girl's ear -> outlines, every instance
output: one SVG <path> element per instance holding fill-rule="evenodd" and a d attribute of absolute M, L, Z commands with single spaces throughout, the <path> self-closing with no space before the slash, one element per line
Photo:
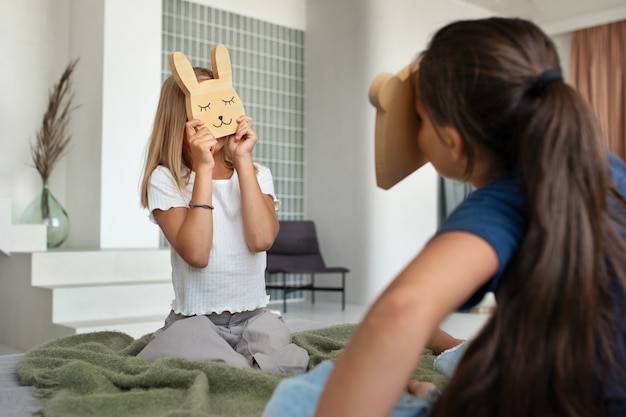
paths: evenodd
<path fill-rule="evenodd" d="M 451 156 L 454 161 L 458 161 L 462 159 L 465 155 L 465 148 L 464 143 L 460 135 L 457 130 L 452 127 L 447 126 L 443 128 L 444 137 L 448 147 Z"/>

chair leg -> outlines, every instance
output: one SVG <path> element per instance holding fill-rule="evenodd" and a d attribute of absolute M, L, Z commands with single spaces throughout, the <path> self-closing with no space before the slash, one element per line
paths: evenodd
<path fill-rule="evenodd" d="M 311 275 L 311 285 L 312 283 L 311 296 L 312 304 L 316 303 L 315 302 L 315 275 L 313 272 Z"/>
<path fill-rule="evenodd" d="M 287 294 L 286 275 L 288 274 L 284 273 L 283 274 L 283 313 L 286 313 L 287 311 Z"/>
<path fill-rule="evenodd" d="M 342 296 L 342 311 L 345 311 L 345 273 L 342 273 L 342 292 L 341 290 Z"/>

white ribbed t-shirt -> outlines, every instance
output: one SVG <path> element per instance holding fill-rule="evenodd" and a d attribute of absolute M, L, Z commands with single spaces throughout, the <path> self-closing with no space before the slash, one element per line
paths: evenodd
<path fill-rule="evenodd" d="M 190 266 L 171 248 L 172 279 L 175 296 L 171 308 L 177 313 L 186 315 L 220 313 L 227 311 L 233 313 L 253 310 L 267 305 L 269 298 L 266 292 L 265 283 L 266 252 L 250 252 L 245 240 L 241 211 L 241 197 L 237 172 L 235 171 L 230 179 L 212 181 L 213 193 L 212 199 L 213 211 L 213 242 L 207 267 L 199 269 Z M 152 212 L 156 209 L 165 210 L 175 207 L 187 207 L 191 197 L 195 175 L 192 171 L 185 193 L 181 194 L 169 170 L 159 165 L 152 173 L 148 189 L 149 217 L 151 221 L 155 222 Z M 281 202 L 275 197 L 272 174 L 269 168 L 256 163 L 257 177 L 262 193 L 272 195 L 277 210 Z"/>

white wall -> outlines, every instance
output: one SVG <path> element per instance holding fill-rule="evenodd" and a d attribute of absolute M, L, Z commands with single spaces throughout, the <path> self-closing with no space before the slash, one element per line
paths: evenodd
<path fill-rule="evenodd" d="M 101 196 L 102 144 L 102 96 L 104 63 L 104 4 L 102 0 L 70 1 L 70 24 L 67 28 L 69 37 L 69 55 L 65 60 L 79 59 L 73 78 L 74 104 L 81 106 L 73 113 L 69 129 L 72 135 L 72 142 L 67 156 L 63 161 L 67 167 L 65 182 L 68 192 L 65 199 L 61 200 L 70 218 L 70 231 L 68 239 L 64 245 L 68 247 L 77 247 L 98 248 L 100 243 Z"/>
<path fill-rule="evenodd" d="M 387 191 L 377 188 L 374 167 L 374 109 L 367 100 L 370 83 L 379 72 L 395 73 L 407 64 L 423 49 L 434 30 L 450 20 L 484 16 L 485 11 L 453 0 L 436 2 L 393 0 L 314 0 L 307 3 L 307 89 L 306 186 L 307 215 L 318 225 L 322 248 L 329 264 L 344 265 L 350 268 L 347 297 L 351 303 L 369 303 L 415 254 L 435 231 L 437 208 L 437 176 L 429 164 Z"/>
<path fill-rule="evenodd" d="M 240 0 L 236 1 L 230 0 L 188 0 L 196 3 L 254 18 L 296 29 L 305 30 L 306 26 L 306 0 L 265 0 L 261 1 L 249 0 Z"/>
<path fill-rule="evenodd" d="M 142 171 L 145 147 L 151 131 L 158 100 L 161 83 L 162 22 L 161 2 L 152 0 L 105 0 L 103 91 L 101 193 L 103 197 L 101 204 L 101 232 L 100 247 L 106 248 L 158 246 L 158 229 L 147 220 L 146 211 L 140 207 L 138 187 Z"/>
<path fill-rule="evenodd" d="M 371 302 L 423 246 L 435 231 L 437 218 L 437 176 L 431 165 L 425 166 L 389 190 L 383 190 L 375 186 L 373 133 L 375 112 L 366 99 L 370 83 L 379 72 L 396 73 L 425 48 L 430 37 L 439 27 L 453 20 L 485 17 L 493 13 L 457 0 L 443 0 L 438 2 L 401 0 L 309 0 L 307 4 L 307 91 L 306 186 L 307 215 L 318 223 L 322 248 L 329 264 L 344 265 L 350 267 L 348 301 L 359 305 Z M 562 58 L 562 64 L 566 78 L 569 74 L 569 55 L 570 31 L 602 23 L 612 18 L 599 12 L 586 19 L 580 18 L 552 24 L 544 29 L 553 36 Z"/>
<path fill-rule="evenodd" d="M 79 248 L 88 247 L 113 248 L 158 246 L 158 229 L 147 221 L 145 212 L 138 204 L 138 186 L 146 143 L 150 132 L 160 88 L 161 44 L 161 4 L 150 0 L 83 0 L 72 2 L 70 35 L 72 55 L 81 57 L 76 86 L 77 102 L 81 102 L 83 115 L 74 118 L 74 138 L 77 148 L 68 157 L 67 185 L 69 190 L 66 201 L 72 224 L 67 246 Z"/>
<path fill-rule="evenodd" d="M 0 70 L 4 81 L 0 104 L 0 197 L 12 198 L 14 223 L 39 190 L 39 178 L 30 161 L 29 140 L 34 137 L 47 103 L 47 92 L 72 57 L 81 56 L 75 79 L 78 108 L 72 122 L 73 143 L 67 158 L 62 159 L 51 177 L 51 188 L 73 218 L 68 247 L 156 247 L 158 230 L 149 223 L 139 206 L 137 188 L 145 143 L 150 129 L 160 86 L 160 0 L 22 0 L 0 2 L 0 46 L 7 58 Z M 386 192 L 375 186 L 373 145 L 374 111 L 366 99 L 370 83 L 378 72 L 396 72 L 422 50 L 433 31 L 449 20 L 484 16 L 486 12 L 456 0 L 263 0 L 194 0 L 200 3 L 307 31 L 307 74 L 306 193 L 307 217 L 317 221 L 323 249 L 329 263 L 350 266 L 348 300 L 355 303 L 369 303 L 434 233 L 436 218 L 436 175 L 430 166 L 425 167 Z"/>
<path fill-rule="evenodd" d="M 562 73 L 566 81 L 570 79 L 570 61 L 571 55 L 570 51 L 571 39 L 571 33 L 565 33 L 563 34 L 555 35 L 551 36 L 559 54 L 561 61 L 561 65 Z"/>
<path fill-rule="evenodd" d="M 548 34 L 552 36 L 562 35 L 570 33 L 574 31 L 619 21 L 626 19 L 626 2 L 622 5 L 617 7 L 611 7 L 598 10 L 594 12 L 557 21 L 546 23 L 541 25 L 542 29 Z"/>
<path fill-rule="evenodd" d="M 0 45 L 8 58 L 3 66 L 3 92 L 1 100 L 0 124 L 3 133 L 0 139 L 0 196 L 12 198 L 12 222 L 17 223 L 23 210 L 41 189 L 39 177 L 31 162 L 29 140 L 34 140 L 47 104 L 48 91 L 58 80 L 68 62 L 77 57 L 81 58 L 74 74 L 75 104 L 80 106 L 73 114 L 69 128 L 72 138 L 67 156 L 59 161 L 50 178 L 51 189 L 70 214 L 71 228 L 66 247 L 143 247 L 158 244 L 158 231 L 147 231 L 145 213 L 140 212 L 137 202 L 137 170 L 152 119 L 160 83 L 160 49 L 161 33 L 160 2 L 137 0 L 129 3 L 122 0 L 26 0 L 18 2 L 2 2 L 0 9 Z"/>
<path fill-rule="evenodd" d="M 0 2 L 0 45 L 8 58 L 2 67 L 3 93 L 0 97 L 0 127 L 0 197 L 9 197 L 12 202 L 12 221 L 17 224 L 22 212 L 40 190 L 39 177 L 31 162 L 29 141 L 34 138 L 47 104 L 47 93 L 72 58 L 80 57 L 74 76 L 75 103 L 81 106 L 73 113 L 69 131 L 73 135 L 68 155 L 60 160 L 50 179 L 51 189 L 70 215 L 71 229 L 64 248 L 114 248 L 158 246 L 158 228 L 148 221 L 145 212 L 139 205 L 138 189 L 145 148 L 156 108 L 161 82 L 161 1 L 148 0 L 25 0 L 17 2 Z M 202 0 L 197 2 L 303 30 L 305 22 L 305 0 L 273 0 L 260 3 L 252 0 L 234 2 Z"/>
<path fill-rule="evenodd" d="M 47 106 L 48 90 L 59 78 L 69 59 L 69 0 L 24 0 L 19 2 L 7 1 L 0 2 L 0 49 L 4 54 L 3 64 L 0 68 L 0 79 L 2 79 L 2 92 L 0 99 L 0 196 L 12 198 L 12 218 L 16 224 L 21 213 L 42 188 L 38 173 L 32 165 L 29 145 L 34 139 Z M 51 176 L 50 183 L 55 195 L 63 202 L 66 194 L 65 177 L 65 161 L 62 160 Z"/>

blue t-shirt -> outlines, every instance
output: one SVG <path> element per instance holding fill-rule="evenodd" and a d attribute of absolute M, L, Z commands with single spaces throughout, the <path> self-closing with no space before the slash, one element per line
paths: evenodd
<path fill-rule="evenodd" d="M 495 275 L 463 304 L 460 309 L 468 309 L 479 303 L 487 292 L 491 291 L 497 294 L 497 290 L 501 283 L 503 273 L 518 250 L 527 228 L 527 214 L 526 199 L 523 185 L 515 175 L 509 174 L 493 181 L 471 193 L 450 215 L 438 230 L 437 234 L 452 231 L 461 231 L 470 233 L 482 238 L 490 244 L 497 254 L 499 266 Z M 614 379 L 607 388 L 607 398 L 618 398 L 622 399 L 608 405 L 610 409 L 607 415 L 614 416 L 626 416 L 626 404 L 623 399 L 626 398 L 626 388 Z M 626 163 L 613 154 L 609 154 L 609 161 L 611 174 L 619 191 L 626 196 Z M 626 322 L 623 333 L 626 341 Z M 626 300 L 621 300 L 621 305 L 625 304 Z"/>
<path fill-rule="evenodd" d="M 486 293 L 490 291 L 495 293 L 500 284 L 503 273 L 518 250 L 527 228 L 527 215 L 526 200 L 524 188 L 518 177 L 513 174 L 507 174 L 472 192 L 448 217 L 437 231 L 437 235 L 449 231 L 461 231 L 470 233 L 480 237 L 490 244 L 495 251 L 500 265 L 495 275 L 460 307 L 461 310 L 471 308 L 480 302 Z M 626 195 L 626 163 L 613 154 L 609 154 L 610 170 L 617 187 L 623 195 Z"/>
<path fill-rule="evenodd" d="M 437 234 L 452 231 L 464 231 L 483 238 L 495 250 L 499 263 L 498 269 L 495 275 L 467 301 L 459 309 L 468 309 L 479 303 L 487 292 L 495 292 L 499 285 L 503 273 L 518 249 L 524 236 L 527 226 L 526 199 L 522 185 L 514 174 L 508 174 L 474 191 L 451 213 L 438 230 Z"/>

